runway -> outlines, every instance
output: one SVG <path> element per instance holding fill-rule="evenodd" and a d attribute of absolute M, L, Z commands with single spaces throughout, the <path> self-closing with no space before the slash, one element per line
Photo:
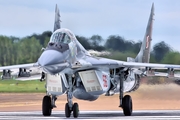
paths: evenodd
<path fill-rule="evenodd" d="M 145 110 L 141 111 L 134 111 L 132 115 L 133 116 L 124 116 L 122 112 L 123 111 L 80 111 L 80 115 L 79 115 L 78 119 L 85 120 L 91 119 L 98 120 L 105 120 L 103 119 L 109 120 L 113 119 L 132 120 L 145 120 L 143 119 L 152 120 L 170 120 L 168 119 L 175 120 L 179 120 L 180 118 L 180 110 Z M 57 120 L 66 119 L 73 119 L 73 116 L 69 117 L 71 118 L 66 118 L 64 114 L 64 111 L 53 111 L 52 115 L 49 117 L 44 117 L 41 112 L 42 111 L 34 111 L 32 112 L 0 112 L 0 119 L 3 120 L 48 120 L 59 119 Z"/>

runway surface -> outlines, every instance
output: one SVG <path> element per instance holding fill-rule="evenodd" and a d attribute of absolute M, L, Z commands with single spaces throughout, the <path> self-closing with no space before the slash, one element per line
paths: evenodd
<path fill-rule="evenodd" d="M 94 119 L 102 120 L 107 119 L 107 120 L 114 119 L 131 120 L 145 120 L 143 119 L 152 120 L 179 120 L 180 118 L 180 110 L 145 110 L 141 111 L 134 111 L 132 115 L 133 116 L 124 116 L 122 112 L 123 111 L 80 111 L 80 114 L 78 118 L 79 119 L 83 120 Z M 48 120 L 59 119 L 57 120 L 64 119 L 73 119 L 73 116 L 69 117 L 71 118 L 66 118 L 64 114 L 64 111 L 53 111 L 52 115 L 49 117 L 44 117 L 41 112 L 42 111 L 35 111 L 31 112 L 0 112 L 0 120 Z"/>

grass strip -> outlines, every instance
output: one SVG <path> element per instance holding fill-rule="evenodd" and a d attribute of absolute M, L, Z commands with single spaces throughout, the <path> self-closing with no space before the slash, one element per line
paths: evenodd
<path fill-rule="evenodd" d="M 0 92 L 3 93 L 45 93 L 46 89 L 45 91 L 45 82 L 41 82 L 38 80 L 29 80 L 25 81 L 11 80 L 0 80 Z"/>

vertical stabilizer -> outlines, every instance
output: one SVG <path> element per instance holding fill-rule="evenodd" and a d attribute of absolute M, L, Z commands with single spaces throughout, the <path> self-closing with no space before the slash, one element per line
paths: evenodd
<path fill-rule="evenodd" d="M 135 62 L 149 63 L 150 56 L 150 52 L 152 37 L 152 32 L 153 22 L 154 18 L 153 20 L 154 12 L 154 4 L 153 2 L 151 9 L 151 11 L 149 19 L 147 26 L 145 35 L 143 40 L 142 43 L 140 50 L 140 51 L 136 57 L 135 60 Z"/>
<path fill-rule="evenodd" d="M 55 16 L 54 27 L 54 31 L 56 31 L 56 30 L 61 28 L 60 23 L 61 22 L 60 18 L 60 14 L 57 4 L 56 5 L 55 12 Z"/>

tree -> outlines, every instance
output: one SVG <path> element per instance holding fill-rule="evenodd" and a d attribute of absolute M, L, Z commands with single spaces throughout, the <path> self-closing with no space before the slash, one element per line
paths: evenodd
<path fill-rule="evenodd" d="M 93 35 L 90 39 L 92 49 L 94 50 L 101 51 L 105 49 L 106 48 L 102 46 L 103 38 L 99 35 Z"/>
<path fill-rule="evenodd" d="M 82 45 L 85 49 L 90 50 L 91 48 L 91 44 L 87 38 L 82 36 L 78 36 L 78 34 L 76 37 L 77 39 Z"/>
<path fill-rule="evenodd" d="M 21 38 L 10 36 L 11 37 L 5 36 L 0 36 L 0 65 L 4 66 L 5 65 L 10 65 L 14 64 L 27 63 L 36 62 L 41 53 L 41 48 L 46 46 L 50 39 L 52 32 L 48 31 L 46 31 L 41 34 L 34 34 L 30 36 L 24 37 L 26 38 Z M 112 35 L 108 37 L 105 43 L 105 48 L 103 45 L 102 47 L 103 41 L 102 36 L 98 35 L 91 35 L 93 36 L 89 38 L 81 36 L 76 36 L 77 40 L 85 47 L 85 49 L 89 50 L 91 49 L 99 51 L 104 50 L 110 50 L 111 54 L 107 56 L 103 56 L 110 58 L 120 60 L 125 60 L 126 62 L 127 57 L 135 57 L 139 51 L 142 42 L 141 41 L 137 42 L 135 42 L 131 40 L 126 40 L 122 37 L 117 35 Z M 173 52 L 169 46 L 164 42 L 162 40 L 162 42 L 155 44 L 151 53 L 151 57 L 150 61 L 153 62 L 159 62 L 175 64 L 180 64 L 180 53 L 178 52 Z"/>
<path fill-rule="evenodd" d="M 34 37 L 30 38 L 23 38 L 19 44 L 20 51 L 18 53 L 19 59 L 19 63 L 29 63 L 37 61 L 37 60 L 41 53 L 41 49 L 42 47 L 38 40 Z"/>
<path fill-rule="evenodd" d="M 134 43 L 132 49 L 133 47 L 133 52 L 137 54 L 138 54 L 138 53 L 140 50 L 141 44 L 142 46 L 142 41 L 137 41 L 139 42 Z"/>
<path fill-rule="evenodd" d="M 13 48 L 13 41 L 8 37 L 4 36 L 0 36 L 0 63 L 2 66 L 12 64 L 13 58 L 12 56 L 14 51 Z"/>
<path fill-rule="evenodd" d="M 169 64 L 178 64 L 179 66 L 180 62 L 180 53 L 178 52 L 170 52 L 165 55 L 163 61 L 162 59 L 162 63 Z"/>
<path fill-rule="evenodd" d="M 156 61 L 159 62 L 161 62 L 164 57 L 168 52 L 172 51 L 172 49 L 163 41 L 160 42 L 154 45 L 153 49 L 153 53 Z"/>
<path fill-rule="evenodd" d="M 125 52 L 111 51 L 111 54 L 107 56 L 106 55 L 101 57 L 104 57 L 112 59 L 124 61 L 127 61 L 127 57 L 133 57 L 134 58 L 136 54 L 135 53 L 126 51 L 127 52 Z"/>
<path fill-rule="evenodd" d="M 40 43 L 43 47 L 44 46 L 46 41 L 45 42 L 46 38 L 49 38 L 49 40 L 52 34 L 52 32 L 50 31 L 46 31 L 41 34 L 34 34 L 30 36 L 26 37 L 28 38 L 32 38 L 33 37 L 37 39 L 37 41 L 38 39 Z M 47 45 L 47 44 L 46 43 L 46 45 Z"/>
<path fill-rule="evenodd" d="M 126 40 L 122 37 L 117 35 L 112 35 L 110 36 L 109 36 L 105 44 L 106 49 L 109 49 L 122 52 L 128 51 L 133 52 L 137 54 L 139 52 L 140 48 L 142 42 L 141 41 L 137 42 L 137 43 L 132 40 Z"/>
<path fill-rule="evenodd" d="M 105 44 L 106 49 L 111 49 L 117 51 L 125 51 L 126 46 L 125 45 L 124 39 L 121 37 L 117 35 L 113 35 L 109 36 Z"/>

